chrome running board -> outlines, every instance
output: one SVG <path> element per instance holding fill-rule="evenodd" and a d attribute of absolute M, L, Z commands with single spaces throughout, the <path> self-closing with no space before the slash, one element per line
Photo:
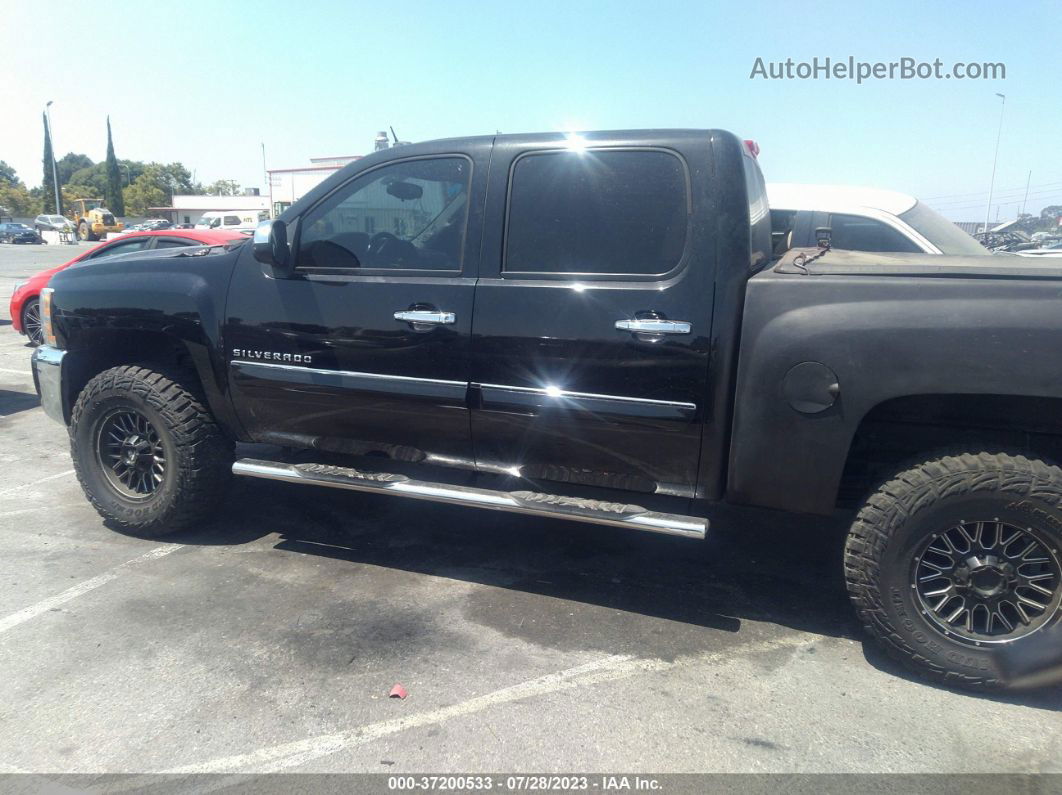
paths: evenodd
<path fill-rule="evenodd" d="M 235 475 L 391 495 L 480 508 L 635 529 L 700 539 L 705 537 L 709 523 L 705 518 L 649 511 L 641 506 L 570 497 L 527 491 L 501 491 L 413 480 L 405 475 L 363 471 L 352 468 L 310 463 L 293 464 L 253 459 L 239 459 L 231 469 Z"/>

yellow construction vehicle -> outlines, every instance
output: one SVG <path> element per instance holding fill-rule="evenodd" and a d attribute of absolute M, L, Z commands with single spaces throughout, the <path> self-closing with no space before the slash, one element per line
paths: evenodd
<path fill-rule="evenodd" d="M 71 208 L 68 216 L 72 221 L 80 240 L 93 241 L 102 239 L 109 233 L 121 231 L 125 226 L 116 219 L 112 212 L 104 207 L 102 199 L 75 199 L 70 202 Z"/>

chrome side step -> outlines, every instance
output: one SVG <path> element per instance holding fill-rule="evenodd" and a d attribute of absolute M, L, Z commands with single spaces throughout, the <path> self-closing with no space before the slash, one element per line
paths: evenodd
<path fill-rule="evenodd" d="M 640 506 L 525 491 L 500 491 L 413 480 L 404 475 L 363 471 L 352 468 L 310 463 L 293 464 L 252 459 L 240 459 L 234 463 L 232 470 L 236 475 L 399 496 L 452 504 L 628 528 L 701 539 L 706 535 L 708 524 L 705 518 L 654 512 Z"/>

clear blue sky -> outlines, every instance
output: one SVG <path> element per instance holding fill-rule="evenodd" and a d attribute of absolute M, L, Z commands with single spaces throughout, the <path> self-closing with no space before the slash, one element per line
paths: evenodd
<path fill-rule="evenodd" d="M 98 160 L 105 155 L 105 115 L 111 114 L 118 157 L 184 162 L 204 184 L 223 177 L 262 186 L 261 142 L 265 142 L 269 167 L 299 167 L 315 156 L 365 153 L 376 131 L 391 125 L 408 140 L 495 132 L 656 127 L 722 127 L 759 141 L 768 180 L 872 185 L 919 194 L 954 219 L 983 219 L 999 111 L 998 91 L 1008 94 L 996 185 L 1003 216 L 1016 214 L 1031 169 L 1030 212 L 1062 201 L 1061 2 L 914 2 L 614 2 L 343 2 L 109 3 L 86 14 L 84 3 L 6 1 L 0 8 L 0 154 L 31 187 L 41 182 L 41 109 L 52 99 L 57 152 L 78 151 Z M 1006 80 L 879 81 L 862 84 L 834 80 L 750 81 L 753 61 L 851 56 L 861 60 L 989 61 L 1006 63 Z"/>

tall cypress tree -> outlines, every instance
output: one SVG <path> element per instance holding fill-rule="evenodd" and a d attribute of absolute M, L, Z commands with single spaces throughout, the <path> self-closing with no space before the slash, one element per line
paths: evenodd
<path fill-rule="evenodd" d="M 43 210 L 45 214 L 54 214 L 62 212 L 55 208 L 55 187 L 53 167 L 53 150 L 46 115 L 42 113 L 44 128 L 43 178 L 42 182 L 43 204 Z"/>
<path fill-rule="evenodd" d="M 125 216 L 124 198 L 122 192 L 121 179 L 118 162 L 116 158 L 113 145 L 110 121 L 108 115 L 107 120 L 106 182 L 105 203 L 115 216 Z"/>

